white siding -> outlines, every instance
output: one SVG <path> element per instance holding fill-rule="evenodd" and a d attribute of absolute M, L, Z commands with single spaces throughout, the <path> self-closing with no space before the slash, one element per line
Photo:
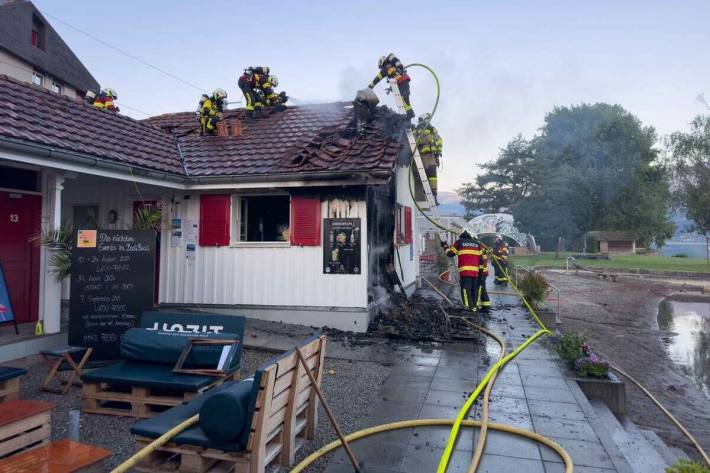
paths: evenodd
<path fill-rule="evenodd" d="M 400 261 L 397 261 L 397 254 L 394 255 L 396 261 L 396 265 L 399 274 L 403 274 L 403 285 L 405 288 L 414 283 L 419 273 L 419 256 L 415 246 L 420 244 L 416 226 L 416 217 L 419 213 L 410 194 L 408 178 L 409 171 L 409 167 L 396 167 L 396 201 L 400 204 L 412 208 L 412 244 L 399 246 L 399 257 Z"/>
<path fill-rule="evenodd" d="M 162 240 L 160 294 L 160 303 L 191 304 L 257 305 L 367 308 L 367 275 L 333 275 L 323 274 L 322 234 L 319 247 L 259 246 L 200 247 L 197 241 L 195 259 L 187 261 L 185 251 L 185 224 L 189 219 L 199 223 L 199 194 L 193 193 L 190 198 L 175 206 L 172 218 L 181 218 L 183 222 L 183 237 L 179 247 L 171 248 L 167 230 Z M 334 200 L 322 203 L 322 217 L 342 217 L 361 218 L 362 234 L 361 242 L 367 241 L 365 203 L 361 201 L 350 202 Z M 367 256 L 365 245 L 361 245 L 363 264 Z"/>

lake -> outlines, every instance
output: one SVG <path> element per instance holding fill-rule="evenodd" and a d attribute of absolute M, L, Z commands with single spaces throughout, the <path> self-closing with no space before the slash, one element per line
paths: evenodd
<path fill-rule="evenodd" d="M 661 254 L 665 256 L 672 256 L 680 254 L 686 254 L 689 258 L 698 259 L 705 259 L 707 256 L 707 247 L 706 242 L 693 242 L 673 241 L 669 241 L 661 248 Z"/>

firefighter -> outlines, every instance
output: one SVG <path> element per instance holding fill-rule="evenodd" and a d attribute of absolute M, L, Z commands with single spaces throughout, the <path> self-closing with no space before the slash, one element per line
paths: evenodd
<path fill-rule="evenodd" d="M 505 243 L 500 235 L 497 235 L 493 245 L 493 249 L 495 277 L 494 283 L 497 285 L 501 285 L 506 286 L 508 283 L 508 261 L 509 249 L 507 244 Z"/>
<path fill-rule="evenodd" d="M 224 109 L 224 101 L 227 97 L 227 92 L 219 88 L 214 91 L 212 95 L 205 99 L 204 98 L 204 94 L 200 101 L 201 105 L 199 111 L 201 129 L 200 134 L 203 135 L 206 133 L 215 135 L 217 123 L 223 118 L 222 113 Z"/>
<path fill-rule="evenodd" d="M 264 105 L 259 87 L 265 83 L 265 78 L 269 72 L 269 67 L 250 67 L 245 69 L 243 75 L 238 78 L 238 85 L 244 95 L 246 100 L 246 104 L 245 108 L 247 113 L 247 117 L 249 120 L 261 117 L 261 111 Z"/>
<path fill-rule="evenodd" d="M 479 274 L 480 258 L 482 253 L 479 245 L 469 233 L 464 230 L 460 235 L 459 239 L 450 246 L 442 242 L 448 257 L 458 256 L 457 264 L 460 280 L 461 293 L 463 305 L 474 312 L 476 311 L 476 304 L 478 291 L 477 286 Z"/>
<path fill-rule="evenodd" d="M 485 314 L 490 314 L 492 305 L 487 292 L 486 282 L 489 272 L 488 268 L 489 258 L 485 248 L 482 248 L 482 252 L 479 267 L 479 274 L 477 283 L 478 291 L 477 307 L 478 307 L 480 313 Z"/>
<path fill-rule="evenodd" d="M 263 101 L 266 106 L 272 106 L 285 105 L 288 99 L 288 97 L 284 91 L 278 94 L 274 91 L 274 88 L 278 87 L 278 77 L 271 75 L 267 75 L 260 86 L 260 90 L 263 94 L 264 98 Z"/>
<path fill-rule="evenodd" d="M 409 83 L 411 79 L 400 60 L 392 53 L 387 56 L 382 56 L 378 61 L 379 70 L 378 74 L 368 86 L 372 90 L 380 81 L 386 77 L 390 79 L 395 78 L 400 94 L 402 97 L 407 118 L 414 118 L 414 112 L 410 103 L 410 87 Z"/>
<path fill-rule="evenodd" d="M 440 163 L 443 142 L 436 129 L 430 124 L 431 114 L 427 113 L 420 116 L 418 120 L 418 124 L 414 131 L 415 137 L 422 161 L 429 183 L 431 190 L 438 206 L 437 191 L 437 169 Z"/>
<path fill-rule="evenodd" d="M 120 111 L 120 109 L 114 105 L 114 100 L 117 100 L 117 94 L 113 89 L 108 88 L 101 90 L 100 94 L 95 99 L 92 106 L 98 109 L 110 111 L 116 113 Z"/>

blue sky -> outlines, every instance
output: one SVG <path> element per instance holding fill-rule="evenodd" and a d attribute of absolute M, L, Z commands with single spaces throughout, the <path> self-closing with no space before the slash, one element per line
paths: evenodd
<path fill-rule="evenodd" d="M 263 4 L 238 1 L 197 2 L 156 0 L 116 2 L 35 0 L 39 10 L 75 26 L 209 91 L 220 86 L 228 91 L 230 101 L 242 98 L 235 79 L 247 65 L 268 65 L 279 78 L 281 87 L 299 103 L 349 100 L 375 76 L 378 56 L 394 51 L 405 63 L 422 62 L 436 70 L 441 80 L 441 103 L 434 121 L 444 140 L 444 159 L 439 187 L 450 191 L 474 177 L 482 163 L 491 159 L 518 132 L 530 137 L 541 126 L 545 114 L 555 106 L 594 102 L 618 103 L 663 134 L 685 128 L 692 117 L 706 110 L 694 99 L 701 91 L 710 96 L 710 1 L 531 1 L 328 1 L 276 1 Z M 138 119 L 146 116 L 128 106 L 153 115 L 194 109 L 202 92 L 136 62 L 48 17 L 52 24 L 102 85 L 116 89 L 123 112 Z M 412 69 L 412 103 L 419 114 L 431 109 L 435 96 L 434 81 L 423 71 Z M 381 83 L 376 90 L 385 104 L 390 102 Z"/>

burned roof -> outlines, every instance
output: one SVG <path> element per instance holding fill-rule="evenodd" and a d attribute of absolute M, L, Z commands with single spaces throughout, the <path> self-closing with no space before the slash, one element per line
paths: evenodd
<path fill-rule="evenodd" d="M 28 1 L 0 1 L 0 47 L 31 64 L 41 72 L 45 72 L 70 85 L 83 91 L 92 90 L 98 90 L 99 84 L 74 53 L 33 4 Z M 33 21 L 43 28 L 42 47 L 33 46 L 31 40 Z"/>
<path fill-rule="evenodd" d="M 392 171 L 401 148 L 400 139 L 406 123 L 386 107 L 379 107 L 372 121 L 359 130 L 355 127 L 352 108 L 347 102 L 290 107 L 282 111 L 267 108 L 262 119 L 246 122 L 243 109 L 224 112 L 227 124 L 241 123 L 241 136 L 200 136 L 198 123 L 194 111 L 163 115 L 139 121 L 117 114 L 96 109 L 80 101 L 56 94 L 43 88 L 0 75 L 0 136 L 91 156 L 98 159 L 193 178 L 237 176 L 257 177 L 284 174 L 340 173 L 347 175 L 377 171 Z"/>

